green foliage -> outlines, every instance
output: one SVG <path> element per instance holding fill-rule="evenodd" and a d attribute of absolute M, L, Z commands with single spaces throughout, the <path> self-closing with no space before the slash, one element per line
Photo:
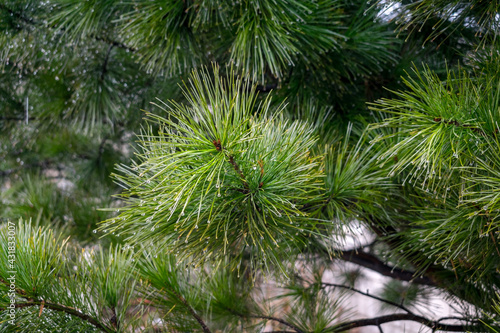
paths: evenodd
<path fill-rule="evenodd" d="M 438 271 L 450 268 L 455 271 L 456 281 L 451 289 L 461 294 L 463 288 L 457 289 L 459 281 L 464 285 L 471 283 L 491 292 L 499 283 L 495 273 L 498 265 L 497 230 L 498 215 L 496 190 L 498 178 L 494 169 L 497 162 L 498 110 L 498 79 L 496 75 L 476 77 L 465 74 L 455 77 L 450 73 L 446 81 L 442 82 L 437 76 L 426 70 L 422 75 L 418 72 L 419 81 L 411 79 L 406 82 L 410 90 L 406 92 L 396 92 L 397 99 L 384 99 L 373 105 L 374 110 L 385 112 L 393 116 L 373 126 L 374 131 L 380 128 L 395 128 L 391 134 L 381 136 L 376 140 L 397 139 L 396 143 L 379 156 L 380 164 L 391 162 L 390 175 L 398 174 L 403 183 L 416 198 L 411 205 L 412 214 L 407 217 L 402 231 L 396 240 L 405 257 L 419 263 L 423 270 L 429 269 Z M 487 291 L 471 298 L 478 305 L 488 307 L 492 303 Z"/>
<path fill-rule="evenodd" d="M 84 331 L 93 332 L 98 328 L 106 332 L 114 332 L 118 329 L 124 330 L 136 327 L 139 319 L 140 309 L 133 309 L 132 300 L 136 297 L 134 292 L 137 281 L 133 272 L 132 253 L 116 248 L 111 248 L 107 254 L 101 249 L 89 252 L 69 246 L 68 239 L 62 239 L 60 232 L 44 227 L 37 227 L 21 220 L 17 223 L 9 222 L 3 225 L 0 234 L 2 243 L 7 244 L 14 239 L 16 251 L 9 252 L 7 247 L 3 247 L 0 253 L 2 260 L 0 267 L 0 279 L 2 291 L 1 307 L 5 309 L 10 302 L 7 291 L 12 291 L 9 284 L 14 283 L 16 303 L 23 310 L 16 313 L 23 318 L 31 318 L 36 311 L 36 321 L 22 320 L 13 326 L 5 322 L 1 323 L 8 332 L 25 332 L 36 328 L 48 329 L 56 322 L 55 332 L 64 332 L 80 326 Z M 7 260 L 10 253 L 16 257 L 11 261 Z M 7 280 L 15 274 L 15 282 Z M 11 273 L 14 267 L 15 273 Z"/>
<path fill-rule="evenodd" d="M 423 290 L 416 285 L 409 284 L 405 284 L 395 280 L 392 280 L 385 285 L 381 295 L 383 299 L 390 301 L 396 304 L 399 304 L 406 307 L 410 307 L 414 308 L 424 299 L 428 297 Z M 392 310 L 395 309 L 386 303 L 382 303 L 381 306 L 384 309 Z"/>
<path fill-rule="evenodd" d="M 451 29 L 475 28 L 477 37 L 486 39 L 486 37 L 496 38 L 495 32 L 498 28 L 498 19 L 496 16 L 500 8 L 498 1 L 466 1 L 456 0 L 452 1 L 432 0 L 427 0 L 416 2 L 410 2 L 405 5 L 404 9 L 410 16 L 401 21 L 401 27 L 405 29 L 412 27 L 412 31 L 418 28 L 420 33 L 423 26 L 428 20 L 437 19 L 432 26 L 432 32 L 427 35 L 427 40 L 433 39 Z M 452 22 L 457 22 L 461 25 L 453 25 Z"/>
<path fill-rule="evenodd" d="M 96 198 L 101 193 L 94 193 L 82 190 L 77 191 L 77 196 L 69 195 L 70 188 L 65 190 L 57 187 L 56 184 L 47 179 L 27 176 L 22 182 L 18 183 L 10 190 L 13 194 L 8 196 L 4 201 L 2 209 L 2 215 L 6 218 L 22 217 L 26 219 L 38 219 L 42 224 L 49 225 L 56 225 L 63 226 L 68 235 L 74 234 L 77 239 L 84 242 L 90 239 L 97 240 L 97 234 L 91 232 L 97 227 L 97 223 L 106 218 L 107 214 L 95 208 Z M 109 199 L 105 199 L 101 204 L 109 204 Z"/>
<path fill-rule="evenodd" d="M 278 298 L 288 298 L 291 300 L 286 304 L 292 308 L 287 317 L 287 322 L 304 332 L 336 332 L 336 326 L 331 324 L 341 316 L 342 312 L 349 312 L 341 310 L 342 297 L 333 296 L 331 289 L 323 288 L 321 283 L 322 279 L 322 274 L 317 270 L 312 272 L 313 275 L 310 281 L 305 282 L 300 280 L 291 282 L 286 288 L 285 292 Z"/>
<path fill-rule="evenodd" d="M 377 151 L 372 144 L 368 146 L 365 145 L 365 135 L 351 147 L 350 142 L 350 138 L 352 126 L 349 126 L 346 135 L 341 142 L 334 146 L 326 146 L 325 174 L 326 176 L 325 182 L 327 202 L 322 208 L 324 211 L 324 219 L 332 221 L 338 220 L 343 221 L 354 220 L 362 214 L 377 214 L 379 209 L 376 204 L 385 200 L 387 192 L 390 188 L 391 184 L 386 176 L 386 172 L 377 167 L 375 162 L 378 157 Z"/>
<path fill-rule="evenodd" d="M 279 116 L 270 116 L 269 99 L 256 106 L 255 89 L 231 75 L 227 82 L 220 77 L 215 67 L 215 80 L 211 79 L 206 72 L 194 73 L 184 93 L 189 105 L 165 104 L 168 117 L 150 116 L 160 129 L 157 135 L 149 127 L 140 137 L 142 150 L 139 154 L 140 160 L 132 167 L 122 166 L 118 169 L 123 175 L 114 176 L 125 191 L 120 195 L 128 201 L 118 217 L 107 221 L 102 228 L 108 232 L 119 231 L 130 243 L 160 242 L 172 253 L 182 252 L 180 258 L 192 256 L 196 262 L 229 253 L 238 257 L 249 250 L 263 253 L 258 255 L 267 258 L 275 265 L 280 265 L 285 250 L 296 241 L 303 242 L 304 234 L 317 233 L 316 221 L 308 220 L 302 208 L 316 196 L 321 185 L 318 159 L 309 154 L 315 140 L 310 127 L 297 121 L 290 124 Z"/>
<path fill-rule="evenodd" d="M 15 224 L 16 274 L 16 323 L 9 325 L 9 247 L 0 249 L 1 332 L 248 332 L 259 331 L 332 332 L 373 325 L 388 332 L 392 320 L 410 319 L 433 330 L 464 331 L 499 330 L 495 315 L 500 252 L 498 245 L 500 201 L 499 82 L 498 1 L 371 1 L 359 0 L 150 1 L 0 0 L 0 221 L 0 240 L 6 244 Z M 359 320 L 346 309 L 347 297 L 364 296 L 388 305 L 389 315 Z M 456 321 L 418 316 L 425 297 L 436 294 L 456 308 Z M 365 268 L 405 282 L 390 281 L 383 292 L 374 294 L 354 289 L 366 280 Z M 342 286 L 334 282 L 340 261 L 349 261 Z"/>

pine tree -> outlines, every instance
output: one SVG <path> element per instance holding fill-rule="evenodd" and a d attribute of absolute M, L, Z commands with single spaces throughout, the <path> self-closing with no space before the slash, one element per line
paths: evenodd
<path fill-rule="evenodd" d="M 413 321 L 428 331 L 499 332 L 498 317 L 500 205 L 500 51 L 497 39 L 500 5 L 495 1 L 451 1 L 274 0 L 234 1 L 192 0 L 132 1 L 102 0 L 0 0 L 0 175 L 1 179 L 0 330 L 6 332 L 342 332 L 374 326 L 381 332 L 393 330 L 392 322 Z M 378 314 L 366 319 L 345 310 L 352 295 L 370 298 L 382 306 Z M 422 303 L 437 295 L 456 309 L 454 318 L 436 317 L 422 311 Z M 357 288 L 365 269 L 392 279 L 378 294 Z M 343 284 L 329 277 L 339 266 L 344 267 Z M 352 244 L 347 241 L 361 231 L 366 233 Z"/>

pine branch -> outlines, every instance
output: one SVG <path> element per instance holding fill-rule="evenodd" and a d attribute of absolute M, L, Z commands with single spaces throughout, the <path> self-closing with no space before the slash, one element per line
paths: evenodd
<path fill-rule="evenodd" d="M 470 125 L 462 124 L 459 122 L 455 120 L 447 120 L 440 117 L 435 117 L 433 120 L 434 122 L 447 124 L 448 125 L 453 125 L 453 126 L 472 130 L 474 132 L 482 136 L 486 137 L 487 135 L 485 131 L 477 127 Z M 496 132 L 494 133 L 498 133 L 498 129 L 494 131 Z"/>
<path fill-rule="evenodd" d="M 93 36 L 93 38 L 97 41 L 101 41 L 112 46 L 117 47 L 122 49 L 127 50 L 131 52 L 135 52 L 136 50 L 135 48 L 131 47 L 128 46 L 124 44 L 108 38 L 104 36 Z"/>
<path fill-rule="evenodd" d="M 267 320 L 274 321 L 278 322 L 288 327 L 292 328 L 295 332 L 300 333 L 306 333 L 294 325 L 285 321 L 285 320 L 278 318 L 270 316 L 266 316 L 250 315 L 249 318 L 263 319 Z"/>
<path fill-rule="evenodd" d="M 172 292 L 181 302 L 188 310 L 192 316 L 196 319 L 202 328 L 204 333 L 211 333 L 211 332 L 203 320 L 194 310 L 184 297 L 177 292 L 173 290 L 171 290 Z"/>
<path fill-rule="evenodd" d="M 108 38 L 109 37 L 101 36 L 93 36 L 91 37 L 97 41 L 101 41 L 111 46 L 116 47 L 127 50 L 131 52 L 135 52 L 136 48 L 130 47 L 124 44 Z M 4 4 L 0 4 L 0 9 L 7 11 L 10 14 L 17 17 L 26 23 L 30 24 L 31 25 L 38 25 L 37 21 L 31 18 L 25 16 L 20 13 L 13 10 Z M 50 29 L 50 27 L 46 26 L 46 27 Z M 61 30 L 64 31 L 64 29 Z"/>
<path fill-rule="evenodd" d="M 409 313 L 405 314 L 395 314 L 389 315 L 366 319 L 359 319 L 337 325 L 335 332 L 341 332 L 356 328 L 370 326 L 379 326 L 386 323 L 397 321 L 412 321 L 420 323 L 432 329 L 433 331 L 458 332 L 465 332 L 471 330 L 471 325 L 462 325 L 440 324 L 441 319 L 434 321 L 428 319 L 424 317 Z M 462 320 L 472 322 L 478 322 L 465 319 L 460 319 Z M 476 329 L 481 329 L 482 326 L 475 326 Z M 483 332 L 487 332 L 484 329 Z"/>
<path fill-rule="evenodd" d="M 336 250 L 335 252 L 339 255 L 340 259 L 346 261 L 351 262 L 379 273 L 382 275 L 393 278 L 397 280 L 411 282 L 416 284 L 432 286 L 437 286 L 433 280 L 425 276 L 418 277 L 416 273 L 387 265 L 377 257 L 361 250 Z"/>
<path fill-rule="evenodd" d="M 407 312 L 408 313 L 412 313 L 411 311 L 401 304 L 396 303 L 379 297 L 375 295 L 372 295 L 367 292 L 364 292 L 360 290 L 356 289 L 352 287 L 339 284 L 329 283 L 321 283 L 322 286 L 329 287 L 346 289 L 360 294 L 371 298 L 390 305 L 394 306 Z"/>
<path fill-rule="evenodd" d="M 270 316 L 252 315 L 245 315 L 237 312 L 232 309 L 226 308 L 226 310 L 235 315 L 241 318 L 248 318 L 263 319 L 271 321 L 275 321 L 280 323 L 283 325 L 293 329 L 295 331 L 293 332 L 302 333 L 306 333 L 301 330 L 301 329 L 290 323 L 289 323 L 282 319 L 275 317 Z M 285 333 L 287 332 L 285 331 L 281 331 Z M 273 333 L 271 332 L 266 332 L 269 333 Z"/>
<path fill-rule="evenodd" d="M 229 162 L 233 167 L 236 172 L 240 177 L 242 179 L 245 190 L 248 193 L 249 189 L 248 183 L 244 174 L 235 160 L 234 162 L 234 157 L 231 155 L 227 155 L 229 159 Z M 223 151 L 223 148 L 220 140 L 214 140 L 213 143 L 217 151 Z"/>
<path fill-rule="evenodd" d="M 349 290 L 371 298 L 398 308 L 407 312 L 407 314 L 416 318 L 423 318 L 423 317 L 416 315 L 411 311 L 401 304 L 399 304 L 359 290 L 352 287 L 338 284 L 328 283 L 321 283 L 322 286 L 337 288 L 341 288 Z M 434 330 L 453 331 L 458 327 L 460 327 L 459 331 L 466 330 L 464 327 L 455 325 L 444 325 L 438 324 L 444 320 L 451 320 L 467 321 L 476 323 L 480 322 L 476 320 L 470 320 L 466 318 L 458 317 L 442 317 L 436 321 L 431 325 L 427 324 L 422 321 L 420 322 Z M 383 331 L 382 330 L 380 325 L 384 323 L 382 319 L 380 323 L 371 324 L 379 327 L 379 330 Z M 445 329 L 445 327 L 452 328 L 450 329 Z M 432 321 L 428 320 L 429 324 Z M 377 319 L 375 317 L 372 321 Z M 382 316 L 378 318 L 383 318 Z M 353 326 L 348 329 L 353 328 Z"/>
<path fill-rule="evenodd" d="M 11 16 L 15 16 L 25 22 L 31 24 L 35 24 L 35 21 L 32 19 L 27 17 L 20 13 L 13 10 L 4 4 L 2 3 L 0 3 L 0 9 L 7 11 Z"/>
<path fill-rule="evenodd" d="M 101 73 L 101 80 L 104 80 L 104 77 L 107 71 L 107 66 L 109 59 L 111 51 L 114 46 L 115 45 L 111 44 L 108 49 L 105 57 L 105 61 L 104 61 Z"/>
<path fill-rule="evenodd" d="M 19 167 L 0 171 L 0 177 L 8 176 L 11 174 L 24 169 L 35 168 L 42 168 L 44 169 L 49 167 L 53 165 L 53 162 L 49 160 L 38 161 L 40 162 L 30 163 L 26 163 Z"/>
<path fill-rule="evenodd" d="M 267 93 L 277 88 L 278 86 L 278 84 L 276 83 L 269 83 L 271 84 L 263 85 L 257 85 L 256 87 L 256 91 L 261 92 Z"/>
<path fill-rule="evenodd" d="M 116 331 L 104 325 L 92 317 L 85 314 L 73 308 L 60 304 L 43 301 L 34 300 L 34 301 L 25 302 L 21 303 L 16 303 L 15 306 L 17 308 L 21 308 L 33 306 L 39 306 L 43 305 L 45 307 L 55 311 L 64 312 L 68 314 L 79 318 L 83 320 L 88 322 L 97 328 L 103 330 L 101 331 L 112 333 Z M 6 309 L 0 309 L 3 311 Z"/>
<path fill-rule="evenodd" d="M 23 297 L 26 297 L 26 292 L 24 290 L 17 288 L 16 287 L 15 292 Z M 4 284 L 7 288 L 10 288 L 10 282 L 7 281 L 2 278 L 0 278 L 0 283 Z"/>
<path fill-rule="evenodd" d="M 249 190 L 248 184 L 245 176 L 239 166 L 234 160 L 233 156 L 231 155 L 229 155 L 229 162 L 233 167 L 236 172 L 240 177 L 242 180 L 244 186 L 247 191 Z"/>
<path fill-rule="evenodd" d="M 104 151 L 104 146 L 107 140 L 108 140 L 108 136 L 107 135 L 103 137 L 99 146 L 98 151 L 97 161 L 100 161 L 102 157 L 102 155 Z"/>
<path fill-rule="evenodd" d="M 27 118 L 25 117 L 6 116 L 1 116 L 3 117 L 0 117 L 0 121 L 26 121 Z M 29 121 L 36 120 L 38 119 L 35 117 L 29 117 L 28 119 Z"/>
<path fill-rule="evenodd" d="M 460 299 L 467 299 L 467 301 L 477 307 L 487 311 L 489 306 L 484 299 L 490 297 L 489 293 L 496 287 L 497 283 L 490 284 L 490 291 L 484 290 L 473 284 L 470 280 L 466 279 L 460 274 L 460 279 L 455 266 L 452 272 L 439 266 L 423 261 L 419 251 L 410 251 L 406 256 L 407 260 L 416 265 L 417 269 L 425 275 L 420 277 L 425 277 L 432 281 L 434 286 L 444 289 Z M 373 230 L 380 236 L 384 238 L 385 242 L 393 251 L 397 251 L 400 245 L 404 243 L 405 239 L 398 232 L 394 227 L 387 226 L 382 229 L 377 227 L 377 223 L 372 225 Z M 467 289 L 473 290 L 481 295 L 479 299 L 469 296 L 465 296 L 464 293 Z M 465 258 L 459 258 L 460 265 L 463 266 Z"/>

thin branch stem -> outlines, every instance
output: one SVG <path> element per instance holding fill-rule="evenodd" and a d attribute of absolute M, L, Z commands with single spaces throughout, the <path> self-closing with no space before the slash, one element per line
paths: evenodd
<path fill-rule="evenodd" d="M 341 288 L 352 291 L 379 301 L 393 306 L 405 311 L 408 313 L 412 313 L 411 311 L 401 304 L 396 303 L 379 297 L 375 295 L 370 294 L 354 288 L 352 287 L 339 284 L 329 283 L 323 283 L 322 281 L 321 285 L 323 286 L 337 288 Z"/>
<path fill-rule="evenodd" d="M 240 177 L 243 183 L 246 193 L 247 191 L 248 193 L 249 189 L 248 183 L 244 174 L 237 163 L 232 155 L 228 153 L 225 153 L 229 160 L 229 162 L 233 167 L 236 172 Z M 226 152 L 228 150 L 226 150 L 222 147 L 220 139 L 213 141 L 214 146 L 218 152 L 222 151 Z"/>
<path fill-rule="evenodd" d="M 55 311 L 64 312 L 68 314 L 79 318 L 83 320 L 88 322 L 97 328 L 105 332 L 112 333 L 116 332 L 116 331 L 106 326 L 98 321 L 92 317 L 81 312 L 73 308 L 63 305 L 55 303 L 44 301 L 28 301 L 30 302 L 16 303 L 15 306 L 17 308 L 21 308 L 33 306 L 41 306 L 43 302 L 44 307 Z"/>
<path fill-rule="evenodd" d="M 106 37 L 102 36 L 90 36 L 97 41 L 101 41 L 112 46 L 113 46 L 127 50 L 131 52 L 135 52 L 137 50 L 124 44 L 110 39 Z M 30 24 L 31 25 L 36 25 L 39 23 L 34 20 L 25 16 L 20 13 L 13 10 L 7 6 L 3 4 L 0 4 L 0 9 L 7 11 L 10 14 L 17 17 L 26 23 Z M 46 27 L 50 29 L 52 28 L 48 27 Z"/>
<path fill-rule="evenodd" d="M 104 136 L 100 143 L 98 151 L 98 155 L 97 159 L 99 162 L 101 158 L 104 151 L 104 146 L 108 138 L 107 134 L 106 136 Z"/>
<path fill-rule="evenodd" d="M 241 318 L 249 318 L 262 319 L 279 322 L 279 323 L 292 329 L 296 332 L 299 333 L 306 333 L 301 330 L 301 329 L 290 323 L 289 323 L 282 319 L 275 317 L 270 316 L 252 315 L 245 315 L 237 312 L 232 309 L 228 308 L 226 308 L 226 310 L 235 315 Z M 283 331 L 283 332 L 288 333 L 290 332 Z M 266 333 L 270 333 L 272 332 L 268 332 Z"/>
<path fill-rule="evenodd" d="M 101 41 L 107 44 L 109 44 L 116 47 L 127 50 L 131 52 L 135 52 L 137 50 L 122 43 L 112 40 L 108 39 L 107 37 L 99 36 L 94 36 L 93 38 L 98 41 Z"/>
<path fill-rule="evenodd" d="M 448 125 L 452 125 L 456 127 L 459 127 L 469 129 L 476 133 L 481 135 L 482 136 L 486 137 L 487 135 L 483 130 L 477 127 L 475 127 L 471 125 L 462 124 L 455 120 L 448 120 L 438 117 L 437 117 L 433 119 L 434 122 L 443 123 Z"/>
<path fill-rule="evenodd" d="M 433 286 L 437 286 L 435 282 L 429 278 L 425 276 L 420 277 L 414 272 L 409 271 L 390 266 L 385 263 L 375 256 L 365 252 L 356 250 L 336 250 L 334 253 L 338 254 L 339 259 L 346 261 L 351 262 L 377 272 L 385 276 L 393 278 L 397 280 L 411 282 L 415 284 Z"/>
<path fill-rule="evenodd" d="M 26 121 L 27 118 L 24 116 L 25 117 L 8 116 L 2 116 L 1 118 L 0 116 L 0 121 Z M 38 118 L 32 117 L 28 117 L 28 120 L 35 120 Z"/>
<path fill-rule="evenodd" d="M 26 23 L 32 24 L 36 24 L 35 23 L 33 20 L 33 19 L 27 17 L 20 13 L 13 10 L 5 5 L 0 3 L 0 9 L 2 9 L 6 11 L 13 16 L 15 16 L 17 17 Z"/>
<path fill-rule="evenodd" d="M 0 177 L 8 176 L 11 174 L 23 169 L 32 168 L 40 168 L 44 169 L 49 167 L 53 165 L 52 161 L 48 160 L 44 160 L 36 163 L 26 163 L 19 167 L 0 171 Z"/>
<path fill-rule="evenodd" d="M 240 177 L 241 178 L 245 188 L 246 189 L 248 190 L 248 184 L 245 176 L 239 166 L 234 160 L 234 159 L 232 155 L 229 155 L 229 162 L 233 167 L 236 172 Z"/>
<path fill-rule="evenodd" d="M 101 73 L 101 81 L 104 80 L 105 75 L 107 71 L 107 67 L 111 51 L 114 46 L 115 45 L 111 44 L 110 45 L 107 51 L 103 65 Z"/>
<path fill-rule="evenodd" d="M 211 332 L 208 327 L 203 320 L 194 310 L 183 296 L 173 290 L 171 290 L 172 292 L 181 302 L 188 310 L 192 316 L 196 319 L 202 328 L 205 333 L 211 333 Z"/>
<path fill-rule="evenodd" d="M 282 319 L 270 316 L 248 315 L 250 316 L 247 317 L 251 318 L 262 319 L 274 321 L 278 322 L 288 327 L 293 329 L 295 332 L 300 333 L 306 333 L 294 325 L 285 321 Z"/>
<path fill-rule="evenodd" d="M 435 331 L 459 332 L 463 332 L 467 331 L 471 329 L 471 325 L 461 325 L 439 324 L 440 320 L 434 321 L 428 319 L 424 317 L 409 313 L 405 314 L 395 314 L 389 315 L 366 319 L 359 319 L 348 322 L 343 323 L 337 326 L 335 332 L 341 332 L 360 327 L 371 326 L 379 326 L 383 324 L 395 321 L 412 321 L 417 322 L 430 328 Z"/>

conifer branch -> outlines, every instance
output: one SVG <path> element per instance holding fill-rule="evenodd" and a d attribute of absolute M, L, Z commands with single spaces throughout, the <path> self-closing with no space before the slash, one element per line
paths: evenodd
<path fill-rule="evenodd" d="M 108 48 L 105 58 L 102 68 L 101 75 L 101 80 L 104 80 L 105 75 L 107 71 L 107 67 L 111 51 L 114 46 L 112 43 Z"/>
<path fill-rule="evenodd" d="M 462 128 L 469 129 L 478 134 L 485 137 L 487 136 L 486 132 L 479 128 L 471 125 L 462 124 L 459 122 L 455 120 L 447 120 L 440 117 L 435 117 L 433 120 L 434 122 L 447 124 L 448 125 L 453 125 L 453 126 Z M 495 133 L 499 132 L 495 129 Z"/>
<path fill-rule="evenodd" d="M 425 276 L 418 277 L 416 273 L 387 265 L 377 257 L 361 250 L 336 250 L 335 252 L 338 254 L 341 260 L 348 261 L 366 268 L 397 280 L 411 282 L 417 284 L 432 286 L 437 286 L 435 282 L 429 278 Z"/>
<path fill-rule="evenodd" d="M 108 135 L 104 136 L 100 143 L 98 150 L 98 153 L 97 160 L 100 161 L 104 152 L 104 146 L 107 140 L 108 140 Z"/>
<path fill-rule="evenodd" d="M 371 298 L 398 308 L 407 312 L 408 315 L 413 316 L 413 318 L 418 318 L 418 320 L 410 319 L 408 320 L 418 321 L 427 326 L 435 330 L 452 331 L 456 331 L 455 329 L 459 328 L 458 332 L 459 331 L 464 331 L 468 328 L 458 325 L 446 325 L 438 324 L 442 321 L 447 320 L 452 320 L 467 321 L 473 323 L 480 323 L 476 320 L 470 320 L 466 318 L 458 317 L 443 317 L 435 321 L 433 321 L 426 319 L 427 323 L 423 320 L 424 318 L 415 314 L 407 308 L 401 304 L 396 303 L 362 291 L 352 287 L 339 284 L 329 283 L 323 283 L 322 281 L 321 285 L 326 287 L 341 288 L 346 289 Z M 386 318 L 377 323 L 364 326 L 371 326 L 376 325 L 381 329 L 380 325 L 387 322 L 383 320 L 389 320 Z M 366 321 L 367 323 L 376 322 L 377 318 L 367 319 Z M 347 323 L 340 325 L 347 325 Z"/>
<path fill-rule="evenodd" d="M 365 319 L 359 319 L 343 323 L 336 327 L 335 332 L 342 332 L 356 328 L 370 326 L 379 326 L 386 323 L 397 321 L 412 321 L 417 322 L 430 328 L 434 331 L 457 332 L 463 332 L 471 330 L 471 325 L 440 324 L 441 319 L 434 321 L 421 316 L 409 313 L 405 314 L 395 314 Z M 471 320 L 461 318 L 461 320 L 475 323 L 479 322 Z M 482 329 L 479 325 L 476 329 Z"/>
<path fill-rule="evenodd" d="M 321 286 L 327 287 L 340 288 L 344 289 L 363 295 L 379 301 L 393 306 L 405 311 L 408 313 L 412 313 L 411 311 L 401 304 L 396 303 L 379 297 L 378 296 L 367 293 L 352 287 L 339 284 L 329 283 L 323 283 L 322 281 Z"/>
<path fill-rule="evenodd" d="M 229 154 L 225 155 L 229 158 L 229 162 L 233 167 L 236 172 L 240 177 L 242 180 L 246 193 L 247 191 L 248 193 L 249 189 L 248 183 L 245 176 L 243 172 L 240 168 L 236 161 L 235 161 L 233 156 Z M 224 150 L 221 144 L 221 142 L 219 138 L 218 140 L 214 140 L 213 143 L 217 151 L 222 151 Z"/>
<path fill-rule="evenodd" d="M 49 160 L 38 161 L 40 162 L 30 163 L 26 163 L 19 167 L 5 170 L 0 170 L 0 177 L 8 176 L 14 173 L 24 169 L 37 168 L 42 168 L 44 169 L 52 166 L 53 162 Z"/>
<path fill-rule="evenodd" d="M 7 11 L 11 16 L 15 16 L 17 17 L 26 23 L 33 24 L 35 24 L 35 21 L 32 19 L 27 17 L 20 13 L 13 10 L 4 4 L 2 3 L 0 3 L 0 9 Z"/>
<path fill-rule="evenodd" d="M 0 121 L 26 121 L 27 118 L 29 121 L 36 120 L 38 119 L 34 117 L 27 117 L 29 118 L 24 117 L 6 116 L 1 116 L 0 119 Z"/>
<path fill-rule="evenodd" d="M 203 320 L 196 312 L 187 301 L 184 297 L 177 292 L 173 290 L 171 290 L 172 292 L 181 302 L 188 310 L 192 316 L 196 319 L 202 328 L 204 333 L 211 333 L 211 332 L 206 324 Z"/>
<path fill-rule="evenodd" d="M 21 303 L 16 303 L 15 306 L 17 308 L 21 308 L 35 306 L 39 307 L 43 304 L 45 308 L 48 308 L 55 311 L 64 312 L 68 314 L 79 318 L 83 320 L 88 322 L 97 328 L 105 332 L 112 333 L 116 332 L 116 331 L 104 325 L 92 317 L 81 312 L 73 308 L 60 304 L 43 301 L 34 300 L 34 301 L 23 302 Z"/>
<path fill-rule="evenodd" d="M 101 41 L 114 47 L 119 47 L 119 48 L 127 50 L 131 52 L 135 52 L 137 50 L 124 44 L 110 39 L 104 36 L 93 36 L 91 37 L 97 41 Z M 10 14 L 17 17 L 26 23 L 30 24 L 31 25 L 36 25 L 39 23 L 38 22 L 31 18 L 29 18 L 25 16 L 20 13 L 13 10 L 4 4 L 0 4 L 0 9 L 7 11 Z M 46 27 L 50 29 L 52 27 Z"/>
<path fill-rule="evenodd" d="M 247 191 L 249 190 L 248 184 L 245 176 L 239 166 L 234 160 L 233 156 L 231 155 L 229 155 L 229 162 L 233 167 L 236 172 L 240 177 L 242 180 L 244 186 Z"/>
<path fill-rule="evenodd" d="M 263 319 L 271 321 L 275 321 L 294 330 L 294 332 L 301 333 L 305 333 L 299 328 L 292 324 L 287 322 L 283 319 L 271 316 L 255 315 L 247 315 L 239 313 L 232 309 L 226 308 L 226 310 L 235 315 L 241 318 L 248 318 Z M 283 331 L 281 332 L 285 332 L 287 331 Z M 270 333 L 272 332 L 267 332 Z"/>
<path fill-rule="evenodd" d="M 296 326 L 290 323 L 289 323 L 282 319 L 275 317 L 270 316 L 266 316 L 250 315 L 249 318 L 263 319 L 267 320 L 274 321 L 281 323 L 281 324 L 291 328 L 296 332 L 299 333 L 306 333 L 300 329 Z"/>
<path fill-rule="evenodd" d="M 101 41 L 112 46 L 117 47 L 122 49 L 127 50 L 131 52 L 135 52 L 136 50 L 135 48 L 131 47 L 128 46 L 124 44 L 108 38 L 104 36 L 93 36 L 93 38 L 97 41 Z"/>

